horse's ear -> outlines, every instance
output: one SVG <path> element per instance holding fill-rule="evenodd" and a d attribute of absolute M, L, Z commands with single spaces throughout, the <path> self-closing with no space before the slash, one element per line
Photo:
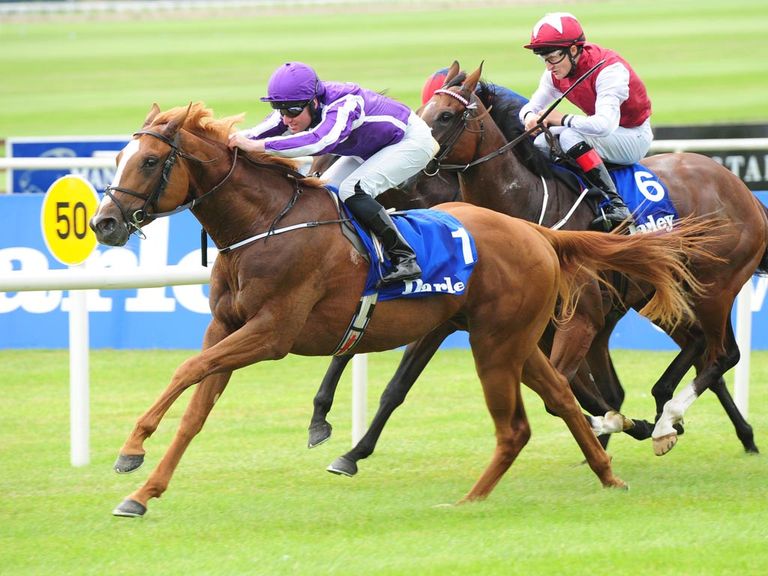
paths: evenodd
<path fill-rule="evenodd" d="M 454 60 L 447 73 L 444 82 L 444 87 L 448 85 L 450 81 L 456 77 L 460 71 L 460 66 L 458 61 Z"/>
<path fill-rule="evenodd" d="M 479 68 L 469 75 L 462 86 L 462 92 L 466 92 L 467 94 L 471 94 L 474 92 L 479 81 L 482 73 L 483 62 L 481 62 Z"/>
<path fill-rule="evenodd" d="M 160 112 L 160 109 L 157 103 L 153 103 L 153 104 L 148 114 L 145 119 L 143 124 L 142 129 L 145 129 L 151 125 L 155 118 Z"/>
<path fill-rule="evenodd" d="M 188 116 L 193 104 L 190 102 L 189 106 L 183 113 L 172 119 L 168 123 L 163 131 L 163 135 L 170 139 L 174 137 L 180 128 L 182 128 Z"/>

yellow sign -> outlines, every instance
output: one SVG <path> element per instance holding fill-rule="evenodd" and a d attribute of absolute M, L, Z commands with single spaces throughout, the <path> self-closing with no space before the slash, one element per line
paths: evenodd
<path fill-rule="evenodd" d="M 67 175 L 56 180 L 49 188 L 44 199 L 41 212 L 41 227 L 48 250 L 59 262 L 70 265 L 76 265 L 85 261 L 97 245 L 97 239 L 88 224 L 98 208 L 99 198 L 92 185 L 82 177 L 74 175 Z"/>

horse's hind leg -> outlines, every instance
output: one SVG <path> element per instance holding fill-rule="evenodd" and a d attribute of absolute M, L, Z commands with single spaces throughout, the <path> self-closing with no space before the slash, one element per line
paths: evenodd
<path fill-rule="evenodd" d="M 725 383 L 724 379 L 720 377 L 710 386 L 710 390 L 715 393 L 726 413 L 734 426 L 737 435 L 747 453 L 760 453 L 754 442 L 754 436 L 752 427 L 746 420 L 737 407 Z M 727 359 L 727 366 L 726 371 L 737 364 L 740 358 L 740 352 L 735 337 L 731 321 L 729 316 L 726 324 L 725 355 Z"/>
<path fill-rule="evenodd" d="M 605 487 L 626 487 L 625 483 L 613 474 L 611 467 L 610 459 L 597 439 L 587 422 L 583 417 L 580 408 L 563 375 L 557 372 L 544 354 L 540 350 L 536 349 L 525 363 L 522 378 L 524 383 L 538 393 L 547 405 L 554 409 L 565 422 L 579 445 L 588 463 Z"/>
<path fill-rule="evenodd" d="M 460 502 L 479 500 L 487 497 L 510 467 L 530 437 L 530 427 L 524 409 L 520 391 L 521 359 L 513 360 L 502 347 L 497 347 L 493 341 L 472 347 L 478 374 L 482 383 L 486 404 L 495 426 L 496 446 L 490 464 L 468 493 Z"/>
<path fill-rule="evenodd" d="M 134 517 L 143 515 L 146 511 L 147 502 L 151 498 L 159 498 L 166 490 L 171 477 L 189 443 L 202 428 L 211 410 L 225 388 L 231 376 L 231 372 L 208 376 L 199 383 L 182 418 L 179 428 L 170 446 L 157 466 L 142 487 L 134 492 L 112 511 L 114 515 Z"/>
<path fill-rule="evenodd" d="M 700 368 L 701 360 L 696 362 L 700 376 L 696 378 L 698 392 L 697 397 L 704 389 L 709 388 L 717 397 L 721 405 L 734 426 L 736 433 L 746 452 L 751 453 L 760 453 L 754 442 L 754 436 L 753 429 L 738 409 L 726 385 L 722 375 L 738 363 L 740 353 L 734 335 L 730 318 L 727 319 L 724 343 L 724 351 L 720 358 L 706 371 Z M 662 408 L 659 413 L 659 418 L 663 413 L 663 408 L 672 397 L 673 388 L 665 395 L 655 395 L 657 403 L 661 403 Z M 673 434 L 670 438 L 671 442 L 666 450 L 666 444 L 660 446 L 657 455 L 663 455 L 674 446 L 676 438 Z M 700 354 L 702 346 L 695 348 Z"/>
<path fill-rule="evenodd" d="M 682 422 L 684 413 L 705 390 L 710 389 L 714 391 L 737 430 L 737 435 L 748 452 L 756 451 L 751 427 L 736 408 L 732 398 L 722 382 L 723 375 L 737 363 L 740 355 L 734 336 L 729 314 L 730 308 L 723 303 L 734 300 L 735 294 L 729 301 L 725 295 L 721 301 L 711 302 L 707 306 L 700 304 L 698 310 L 703 332 L 707 337 L 707 348 L 704 356 L 705 360 L 694 380 L 664 404 L 653 431 L 654 453 L 660 456 L 666 454 L 676 445 L 678 432 L 675 427 Z M 696 362 L 698 369 L 701 362 Z"/>
<path fill-rule="evenodd" d="M 416 380 L 447 336 L 454 332 L 455 328 L 449 323 L 445 323 L 417 341 L 407 347 L 396 372 L 386 387 L 380 399 L 379 407 L 366 433 L 353 449 L 337 459 L 326 469 L 330 472 L 343 475 L 351 476 L 357 473 L 357 461 L 366 458 L 372 454 L 380 436 L 388 420 L 396 408 L 401 405 Z"/>
<path fill-rule="evenodd" d="M 333 357 L 313 401 L 314 408 L 308 432 L 308 447 L 312 448 L 327 441 L 331 437 L 332 427 L 327 420 L 327 416 L 332 406 L 336 389 L 343 372 L 353 355 L 345 355 Z"/>

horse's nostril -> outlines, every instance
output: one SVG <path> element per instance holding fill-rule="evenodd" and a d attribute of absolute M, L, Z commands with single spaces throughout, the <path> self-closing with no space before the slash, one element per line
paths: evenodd
<path fill-rule="evenodd" d="M 117 223 L 116 219 L 112 218 L 104 218 L 99 220 L 93 219 L 91 222 L 91 227 L 97 235 L 107 235 L 111 234 L 114 230 Z"/>

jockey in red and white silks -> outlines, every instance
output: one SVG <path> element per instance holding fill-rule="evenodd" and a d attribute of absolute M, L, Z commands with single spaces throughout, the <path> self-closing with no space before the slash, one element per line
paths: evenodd
<path fill-rule="evenodd" d="M 555 109 L 543 122 L 559 139 L 561 147 L 581 168 L 589 181 L 603 192 L 609 202 L 602 221 L 610 227 L 617 225 L 630 216 L 604 167 L 603 160 L 618 164 L 634 164 L 646 155 L 653 138 L 650 122 L 651 103 L 644 85 L 630 65 L 616 52 L 586 41 L 581 25 L 573 15 L 566 13 L 547 14 L 534 27 L 530 43 L 524 46 L 543 58 L 546 68 L 529 103 L 520 110 L 520 117 L 527 128 L 532 128 L 539 120 L 540 113 L 553 101 L 560 97 L 585 73 L 601 61 L 605 61 L 595 72 L 580 83 L 565 97 L 585 115 L 563 114 Z M 549 150 L 544 134 L 539 134 L 534 141 L 537 146 Z"/>

